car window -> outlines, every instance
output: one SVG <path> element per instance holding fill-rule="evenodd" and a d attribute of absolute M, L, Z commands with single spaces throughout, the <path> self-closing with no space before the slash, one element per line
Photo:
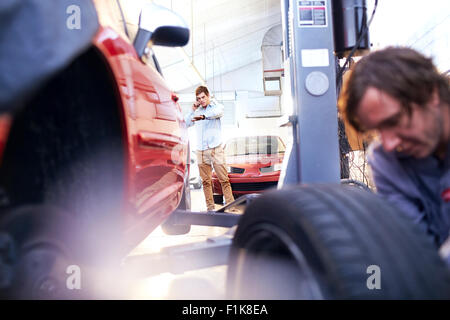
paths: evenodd
<path fill-rule="evenodd" d="M 248 155 L 267 154 L 276 154 L 285 152 L 285 147 L 283 143 L 279 137 L 275 136 L 251 136 L 249 137 L 242 137 L 234 138 L 228 141 L 225 148 L 225 152 L 226 156 Z"/>

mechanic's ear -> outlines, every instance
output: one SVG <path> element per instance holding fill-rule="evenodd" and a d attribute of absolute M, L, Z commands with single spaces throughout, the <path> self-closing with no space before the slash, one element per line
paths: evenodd
<path fill-rule="evenodd" d="M 189 29 L 182 17 L 167 8 L 150 3 L 147 3 L 142 9 L 139 20 L 139 28 L 134 42 L 134 46 L 139 57 L 142 57 L 149 42 L 153 45 L 169 46 L 172 47 L 183 46 L 187 44 L 189 40 Z"/>

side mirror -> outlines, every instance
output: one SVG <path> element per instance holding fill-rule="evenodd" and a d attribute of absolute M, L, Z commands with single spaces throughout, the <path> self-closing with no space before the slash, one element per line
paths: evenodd
<path fill-rule="evenodd" d="M 182 17 L 167 8 L 153 4 L 145 4 L 141 11 L 139 22 L 139 28 L 134 42 L 134 46 L 139 57 L 143 56 L 148 43 L 151 42 L 152 45 L 157 45 L 173 47 L 182 46 L 186 45 L 189 40 L 189 29 Z"/>

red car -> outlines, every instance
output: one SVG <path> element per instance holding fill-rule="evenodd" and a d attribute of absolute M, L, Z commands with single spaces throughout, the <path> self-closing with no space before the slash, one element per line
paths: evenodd
<path fill-rule="evenodd" d="M 130 20 L 125 24 L 120 19 L 120 9 L 117 1 L 97 0 L 95 4 L 99 23 L 99 28 L 88 49 L 76 57 L 63 69 L 46 80 L 26 101 L 17 112 L 2 115 L 0 121 L 0 147 L 1 156 L 0 179 L 0 231 L 8 232 L 18 248 L 30 248 L 43 241 L 49 244 L 46 248 L 60 259 L 64 259 L 51 248 L 70 248 L 65 256 L 72 264 L 99 263 L 123 257 L 159 225 L 163 224 L 165 230 L 170 233 L 180 233 L 189 231 L 189 226 L 172 226 L 167 219 L 176 208 L 189 209 L 189 148 L 187 131 L 177 97 L 169 88 L 159 71 L 159 66 L 147 43 L 174 46 L 186 45 L 189 38 L 189 30 L 177 21 L 178 16 L 164 8 L 152 5 L 143 7 L 140 22 Z M 21 261 L 13 261 L 14 265 L 27 262 L 27 254 L 34 255 L 34 251 L 20 251 Z M 15 279 L 25 279 L 29 276 L 18 266 Z M 23 289 L 33 299 L 32 290 Z M 6 297 L 15 297 L 8 292 Z"/>
<path fill-rule="evenodd" d="M 225 152 L 228 174 L 235 199 L 243 194 L 260 193 L 268 189 L 276 187 L 280 176 L 280 172 L 286 147 L 280 137 L 276 136 L 248 136 L 235 138 L 228 141 L 225 146 Z M 220 183 L 214 172 L 213 174 L 213 192 L 215 203 L 219 204 L 223 204 L 223 195 Z"/>

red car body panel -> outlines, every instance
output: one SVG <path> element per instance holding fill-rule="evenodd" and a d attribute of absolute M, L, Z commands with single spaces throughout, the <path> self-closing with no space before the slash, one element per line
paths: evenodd
<path fill-rule="evenodd" d="M 145 225 L 147 234 L 164 221 L 167 216 L 176 209 L 180 201 L 188 168 L 187 162 L 188 152 L 188 136 L 181 109 L 174 95 L 158 72 L 141 61 L 136 54 L 134 47 L 127 41 L 123 39 L 112 29 L 102 27 L 93 41 L 94 45 L 99 49 L 111 69 L 120 97 L 121 112 L 123 121 L 123 129 L 124 143 L 126 147 L 127 162 L 125 175 L 127 186 L 125 196 L 129 207 L 125 209 L 127 234 L 136 232 L 136 228 L 141 229 L 136 223 Z M 143 224 L 141 217 L 148 221 Z"/>
<path fill-rule="evenodd" d="M 101 12 L 103 7 L 97 7 L 101 27 L 91 43 L 102 57 L 105 65 L 105 71 L 111 78 L 119 97 L 117 104 L 121 116 L 125 164 L 123 175 L 125 183 L 124 201 L 122 228 L 125 239 L 124 247 L 134 246 L 158 226 L 179 206 L 188 172 L 188 152 L 189 146 L 187 130 L 177 98 L 156 69 L 142 62 L 138 56 L 130 40 L 125 38 L 122 32 L 117 32 L 109 25 L 101 22 L 108 13 Z M 2 114 L 0 118 L 0 160 L 7 140 L 9 132 L 14 120 L 12 115 Z"/>

